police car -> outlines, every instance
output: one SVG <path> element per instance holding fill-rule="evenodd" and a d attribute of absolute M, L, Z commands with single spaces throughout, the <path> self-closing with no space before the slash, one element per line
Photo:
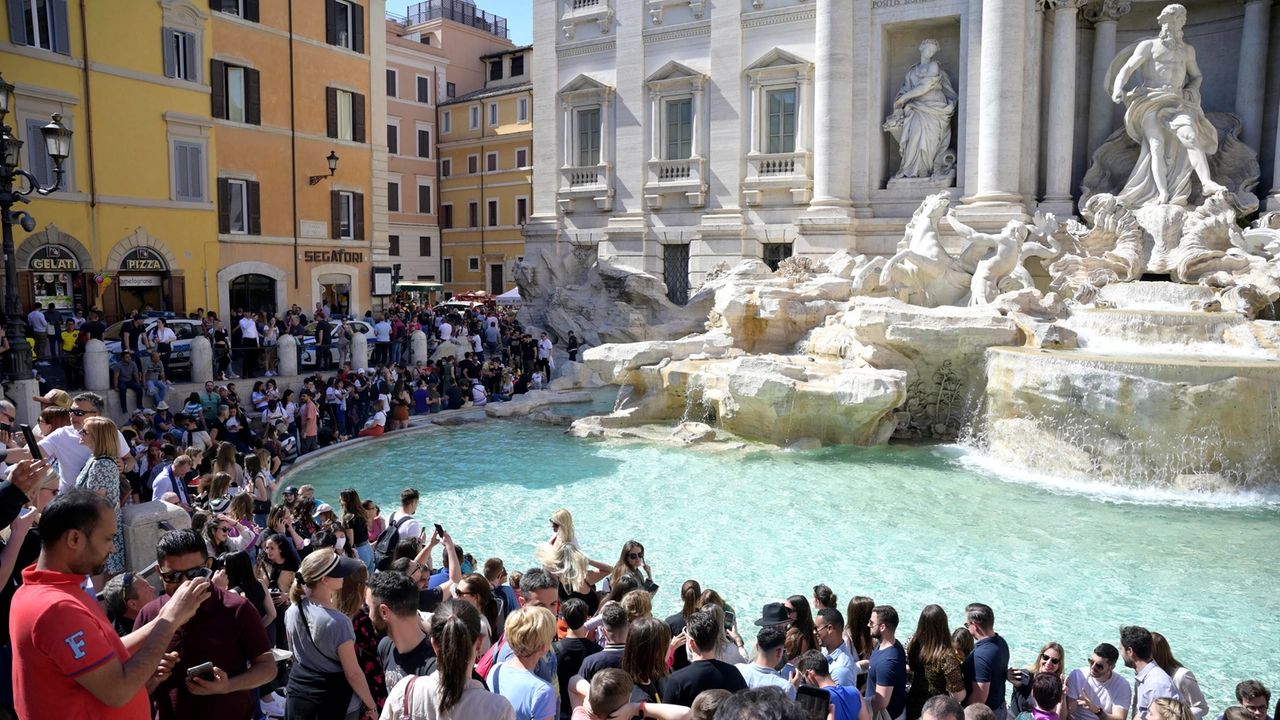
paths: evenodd
<path fill-rule="evenodd" d="M 317 322 L 312 322 L 304 327 L 305 335 L 303 339 L 303 348 L 300 365 L 305 366 L 314 366 L 316 361 L 315 336 Z M 372 344 L 373 328 L 363 320 L 348 320 L 347 323 L 353 332 L 363 333 L 368 341 Z M 341 324 L 341 320 L 335 318 L 329 322 L 333 329 L 333 334 L 335 338 Z M 333 364 L 337 362 L 338 357 L 336 339 L 332 345 Z"/>
<path fill-rule="evenodd" d="M 180 373 L 189 374 L 191 367 L 190 350 L 191 340 L 200 334 L 202 325 L 199 321 L 174 317 L 176 318 L 164 318 L 168 326 L 175 334 L 177 339 L 172 348 L 170 368 L 175 375 Z M 104 342 L 110 355 L 110 361 L 113 365 L 118 359 L 121 349 L 122 333 L 125 323 L 130 320 L 116 323 L 108 327 L 104 334 Z M 146 317 L 143 325 L 149 335 L 160 318 Z"/>

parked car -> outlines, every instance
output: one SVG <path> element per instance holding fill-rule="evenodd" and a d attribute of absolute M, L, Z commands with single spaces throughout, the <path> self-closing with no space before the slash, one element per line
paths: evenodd
<path fill-rule="evenodd" d="M 305 332 L 301 362 L 301 366 L 314 366 L 316 362 L 315 336 L 316 323 L 312 322 L 305 326 Z M 363 333 L 370 342 L 372 342 L 373 330 L 371 326 L 362 320 L 348 320 L 348 324 L 354 332 Z M 335 363 L 338 357 L 336 342 L 331 348 Z M 335 335 L 340 325 L 340 321 L 331 322 L 334 327 Z"/>
<path fill-rule="evenodd" d="M 200 321 L 174 317 L 165 319 L 168 326 L 175 333 L 177 340 L 173 345 L 170 361 L 171 372 L 175 375 L 181 373 L 189 376 L 191 368 L 190 350 L 191 340 L 202 332 Z M 104 334 L 104 342 L 110 355 L 110 361 L 113 365 L 118 359 L 121 350 L 122 332 L 125 320 L 109 326 Z M 159 318 L 145 318 L 144 326 L 149 333 L 157 323 Z"/>

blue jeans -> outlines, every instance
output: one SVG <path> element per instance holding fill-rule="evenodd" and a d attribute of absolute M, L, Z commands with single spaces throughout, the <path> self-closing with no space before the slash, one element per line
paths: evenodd
<path fill-rule="evenodd" d="M 146 392 L 153 400 L 156 405 L 164 401 L 168 388 L 165 383 L 157 380 L 146 380 Z"/>
<path fill-rule="evenodd" d="M 366 542 L 361 545 L 356 545 L 354 549 L 360 560 L 364 563 L 371 574 L 375 572 L 374 559 L 374 553 L 371 544 L 368 543 L 366 537 Z"/>

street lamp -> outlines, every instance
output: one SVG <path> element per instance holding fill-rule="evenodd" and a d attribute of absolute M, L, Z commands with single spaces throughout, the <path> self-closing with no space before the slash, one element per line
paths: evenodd
<path fill-rule="evenodd" d="M 313 186 L 324 180 L 334 176 L 339 158 L 336 154 L 336 152 L 331 150 L 330 154 L 326 157 L 329 169 L 329 175 L 323 175 L 309 176 L 309 184 Z"/>
<path fill-rule="evenodd" d="M 72 132 L 61 123 L 61 114 L 53 114 L 51 122 L 40 128 L 47 153 L 54 162 L 54 183 L 48 187 L 41 186 L 35 175 L 21 169 L 21 150 L 25 143 L 13 136 L 12 128 L 2 122 L 14 108 L 14 85 L 0 77 L 0 222 L 3 226 L 3 250 L 6 282 L 4 304 L 10 349 L 6 354 L 6 376 L 9 380 L 32 379 L 30 346 L 26 338 L 21 305 L 18 293 L 17 270 L 12 226 L 16 222 L 29 232 L 35 228 L 35 219 L 24 211 L 13 212 L 12 208 L 17 203 L 30 203 L 29 196 L 34 192 L 44 197 L 60 190 L 64 173 L 63 164 L 71 151 Z M 15 181 L 27 180 L 27 188 L 23 190 L 15 189 Z"/>

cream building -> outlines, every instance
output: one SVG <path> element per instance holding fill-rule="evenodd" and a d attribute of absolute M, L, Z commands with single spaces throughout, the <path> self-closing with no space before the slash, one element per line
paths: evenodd
<path fill-rule="evenodd" d="M 526 230 L 527 252 L 561 256 L 572 248 L 610 242 L 623 261 L 663 277 L 677 302 L 717 262 L 755 256 L 773 264 L 789 254 L 892 253 L 914 208 L 929 194 L 947 189 L 962 218 L 975 227 L 994 228 L 1040 210 L 1072 215 L 1092 153 L 1123 125 L 1123 109 L 1104 87 L 1112 60 L 1127 46 L 1158 31 L 1163 2 L 1054 0 L 747 0 L 715 4 L 694 0 L 562 0 L 534 4 L 536 147 L 534 213 Z M 1240 140 L 1258 153 L 1264 194 L 1276 188 L 1276 123 L 1280 54 L 1269 51 L 1273 25 L 1269 1 L 1187 2 L 1186 40 L 1199 52 L 1204 110 L 1238 116 Z M 899 94 L 930 61 L 947 76 L 951 91 L 946 143 L 937 156 L 940 168 L 932 177 L 895 178 L 905 168 L 898 143 L 888 130 Z M 936 40 L 930 59 L 920 56 L 928 39 Z"/>

